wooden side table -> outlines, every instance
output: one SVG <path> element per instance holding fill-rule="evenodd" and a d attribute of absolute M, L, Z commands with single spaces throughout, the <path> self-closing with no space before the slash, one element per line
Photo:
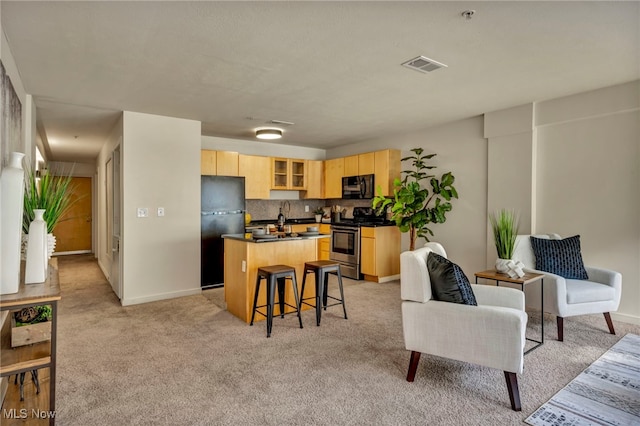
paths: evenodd
<path fill-rule="evenodd" d="M 51 340 L 14 348 L 10 348 L 10 336 L 0 335 L 0 378 L 44 368 L 49 368 L 49 404 L 48 411 L 41 409 L 44 407 L 33 407 L 28 413 L 38 412 L 39 419 L 49 418 L 49 425 L 55 425 L 55 399 L 57 326 L 58 302 L 61 298 L 58 277 L 58 271 L 57 258 L 52 258 L 49 264 L 49 276 L 44 283 L 32 284 L 25 284 L 21 281 L 18 293 L 4 295 L 0 296 L 0 313 L 40 305 L 50 305 L 52 310 L 51 331 Z M 7 407 L 3 406 L 3 410 L 9 412 L 13 409 L 20 413 L 19 408 Z M 22 262 L 21 278 L 24 278 L 24 262 Z M 4 424 L 9 421 L 2 414 Z M 9 332 L 11 328 L 6 328 Z"/>
<path fill-rule="evenodd" d="M 541 336 L 540 340 L 536 340 L 528 338 L 525 339 L 537 344 L 524 352 L 525 355 L 544 344 L 544 295 L 543 291 L 544 287 L 543 282 L 544 274 L 530 273 L 526 273 L 522 278 L 512 278 L 506 274 L 497 272 L 496 270 L 487 270 L 485 271 L 475 273 L 475 283 L 478 284 L 478 278 L 495 281 L 498 287 L 502 281 L 503 282 L 520 285 L 521 291 L 524 291 L 524 287 L 539 280 L 540 281 L 541 295 Z"/>

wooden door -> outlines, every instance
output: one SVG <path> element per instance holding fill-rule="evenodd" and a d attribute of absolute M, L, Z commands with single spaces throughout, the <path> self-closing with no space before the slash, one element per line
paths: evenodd
<path fill-rule="evenodd" d="M 88 251 L 92 251 L 92 179 L 88 177 L 73 177 L 70 186 L 72 189 L 72 205 L 68 211 L 62 216 L 56 226 L 54 233 L 56 240 L 55 253 L 65 252 Z"/>

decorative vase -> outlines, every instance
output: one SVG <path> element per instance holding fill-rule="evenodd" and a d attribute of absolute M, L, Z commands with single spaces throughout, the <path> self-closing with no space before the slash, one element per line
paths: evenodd
<path fill-rule="evenodd" d="M 23 212 L 24 180 L 24 172 L 22 165 L 23 153 L 11 152 L 9 164 L 2 171 L 0 178 L 0 205 L 2 209 L 0 213 L 1 244 L 0 294 L 10 294 L 18 292 L 20 279 L 20 258 Z"/>
<path fill-rule="evenodd" d="M 318 223 L 320 223 L 322 219 L 322 215 L 320 214 L 315 214 L 315 221 Z"/>
<path fill-rule="evenodd" d="M 496 271 L 502 273 L 507 274 L 511 278 L 520 278 L 525 275 L 524 270 L 524 264 L 519 261 L 515 261 L 511 259 L 503 259 L 499 258 L 496 260 L 495 267 Z"/>
<path fill-rule="evenodd" d="M 48 244 L 47 225 L 43 218 L 45 210 L 41 209 L 35 209 L 34 212 L 35 217 L 29 228 L 26 263 L 25 270 L 25 284 L 40 283 L 45 282 L 47 275 L 48 257 Z"/>

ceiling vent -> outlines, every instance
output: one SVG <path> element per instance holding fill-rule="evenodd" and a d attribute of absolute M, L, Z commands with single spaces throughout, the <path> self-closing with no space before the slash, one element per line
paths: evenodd
<path fill-rule="evenodd" d="M 438 62 L 423 56 L 419 56 L 402 64 L 402 66 L 424 73 L 431 72 L 440 68 L 447 67 L 447 65 Z"/>

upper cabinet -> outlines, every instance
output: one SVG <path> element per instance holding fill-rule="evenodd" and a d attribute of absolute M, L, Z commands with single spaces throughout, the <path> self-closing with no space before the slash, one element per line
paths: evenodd
<path fill-rule="evenodd" d="M 272 158 L 272 169 L 271 189 L 278 190 L 306 190 L 306 160 L 281 158 Z"/>
<path fill-rule="evenodd" d="M 201 175 L 235 176 L 239 176 L 239 154 L 236 152 L 218 151 L 210 150 L 201 150 Z"/>
<path fill-rule="evenodd" d="M 394 179 L 400 177 L 401 169 L 401 154 L 399 150 L 390 149 L 374 152 L 374 177 L 376 189 L 375 195 L 378 195 L 378 188 L 381 188 L 381 194 L 385 196 L 393 196 L 394 187 L 393 183 Z"/>
<path fill-rule="evenodd" d="M 245 176 L 245 199 L 270 199 L 271 168 L 271 161 L 270 157 L 247 155 L 239 154 L 239 176 Z"/>
<path fill-rule="evenodd" d="M 337 159 L 326 160 L 324 163 L 324 198 L 329 199 L 342 197 L 342 178 L 344 176 L 344 158 L 335 158 Z"/>
<path fill-rule="evenodd" d="M 352 176 L 373 174 L 376 172 L 374 171 L 375 153 L 373 152 L 344 157 L 344 176 Z"/>
<path fill-rule="evenodd" d="M 306 169 L 307 186 L 303 198 L 310 199 L 321 199 L 325 197 L 324 192 L 323 165 L 323 161 L 313 160 L 307 160 Z"/>

